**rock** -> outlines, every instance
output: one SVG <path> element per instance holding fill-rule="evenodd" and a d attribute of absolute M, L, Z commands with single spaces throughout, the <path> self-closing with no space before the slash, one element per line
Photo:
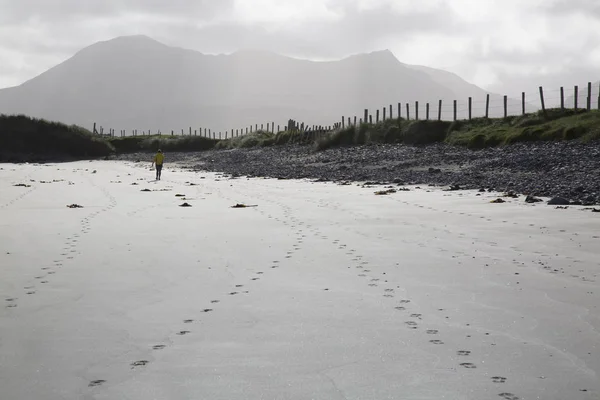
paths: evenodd
<path fill-rule="evenodd" d="M 457 184 L 453 184 L 453 186 L 452 184 L 448 190 L 451 191 L 455 191 L 462 190 L 461 186 Z"/>
<path fill-rule="evenodd" d="M 554 197 L 548 203 L 548 205 L 567 206 L 570 205 L 570 201 L 560 197 Z"/>
<path fill-rule="evenodd" d="M 500 198 L 497 199 L 492 201 L 489 203 L 498 204 L 505 203 L 506 201 Z"/>
<path fill-rule="evenodd" d="M 437 168 L 430 167 L 428 170 L 429 173 L 432 174 L 438 174 L 442 172 L 441 169 Z"/>
<path fill-rule="evenodd" d="M 528 195 L 525 200 L 526 203 L 535 203 L 542 202 L 543 200 L 530 195 Z"/>
<path fill-rule="evenodd" d="M 512 191 L 507 191 L 509 192 L 505 194 L 505 197 L 514 198 L 518 198 L 518 196 L 515 192 L 511 190 Z"/>
<path fill-rule="evenodd" d="M 392 181 L 394 184 L 403 185 L 404 185 L 404 181 L 401 179 L 397 178 Z"/>

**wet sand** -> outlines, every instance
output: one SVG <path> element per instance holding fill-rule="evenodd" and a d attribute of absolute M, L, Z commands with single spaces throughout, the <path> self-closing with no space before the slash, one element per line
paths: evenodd
<path fill-rule="evenodd" d="M 0 165 L 0 388 L 5 399 L 413 399 L 597 399 L 600 395 L 600 360 L 599 215 L 575 206 L 565 210 L 508 197 L 505 204 L 490 204 L 499 194 L 422 188 L 376 197 L 377 188 L 291 180 L 229 178 L 213 173 L 195 173 L 166 167 L 161 182 L 155 182 L 148 163 L 101 161 L 38 165 Z M 232 209 L 237 202 L 257 207 Z"/>

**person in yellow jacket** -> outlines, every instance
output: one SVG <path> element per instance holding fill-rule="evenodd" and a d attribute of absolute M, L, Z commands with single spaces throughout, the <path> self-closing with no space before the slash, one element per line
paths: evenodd
<path fill-rule="evenodd" d="M 159 149 L 153 160 L 153 164 L 156 168 L 156 180 L 160 180 L 161 179 L 161 175 L 164 159 L 164 155 L 160 149 Z"/>

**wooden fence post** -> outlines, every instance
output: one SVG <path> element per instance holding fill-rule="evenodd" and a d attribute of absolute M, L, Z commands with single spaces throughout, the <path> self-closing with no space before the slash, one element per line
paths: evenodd
<path fill-rule="evenodd" d="M 409 104 L 407 101 L 406 106 L 406 119 L 409 120 L 410 120 L 410 115 Z"/>
<path fill-rule="evenodd" d="M 426 120 L 429 120 L 429 116 L 430 106 L 428 102 L 426 104 Z"/>
<path fill-rule="evenodd" d="M 544 99 L 543 88 L 544 87 L 540 86 L 539 89 L 541 105 L 542 111 L 545 116 L 546 114 L 545 103 Z"/>
<path fill-rule="evenodd" d="M 372 115 L 369 115 L 369 124 L 373 125 L 371 124 L 373 124 Z"/>
<path fill-rule="evenodd" d="M 442 116 L 442 100 L 440 99 L 438 103 L 438 121 L 440 121 Z"/>
<path fill-rule="evenodd" d="M 419 102 L 417 101 L 415 101 L 415 120 L 418 120 L 419 118 Z"/>
<path fill-rule="evenodd" d="M 522 115 L 524 115 L 526 114 L 526 110 L 525 101 L 526 96 L 525 92 L 522 92 Z"/>
<path fill-rule="evenodd" d="M 574 87 L 574 109 L 577 110 L 578 108 L 578 87 L 576 84 Z"/>
<path fill-rule="evenodd" d="M 588 82 L 588 88 L 587 105 L 587 110 L 590 111 L 591 109 L 591 105 L 592 87 L 592 83 L 590 82 Z"/>
<path fill-rule="evenodd" d="M 376 123 L 379 123 L 380 114 L 380 110 L 378 108 L 376 111 Z"/>
<path fill-rule="evenodd" d="M 401 117 L 401 103 L 399 102 L 397 106 L 398 114 L 397 112 L 398 116 L 398 119 L 402 118 Z"/>
<path fill-rule="evenodd" d="M 457 119 L 457 100 L 453 100 L 453 120 L 456 121 Z"/>
<path fill-rule="evenodd" d="M 472 97 L 469 97 L 468 100 L 468 119 L 471 120 L 472 118 Z"/>
<path fill-rule="evenodd" d="M 345 128 L 345 117 L 342 116 L 342 128 Z"/>
<path fill-rule="evenodd" d="M 194 130 L 194 136 L 197 136 L 197 130 Z"/>
<path fill-rule="evenodd" d="M 597 107 L 599 111 L 600 109 L 600 82 L 599 84 L 598 92 Z"/>
<path fill-rule="evenodd" d="M 392 119 L 393 119 L 393 106 L 391 105 L 389 105 L 389 118 Z"/>
<path fill-rule="evenodd" d="M 368 119 L 368 109 L 365 109 L 364 112 L 364 117 L 363 119 L 364 123 L 367 123 Z"/>
<path fill-rule="evenodd" d="M 385 106 L 383 109 L 383 121 L 387 120 L 386 119 L 386 112 L 387 110 Z"/>
<path fill-rule="evenodd" d="M 562 86 L 560 89 L 561 111 L 562 110 L 564 110 L 564 89 Z"/>
<path fill-rule="evenodd" d="M 485 117 L 486 119 L 489 118 L 489 111 L 490 97 L 489 93 L 487 94 L 486 95 L 486 100 L 485 113 Z"/>
<path fill-rule="evenodd" d="M 189 127 L 189 134 L 191 137 L 192 133 L 192 129 L 193 128 Z"/>
<path fill-rule="evenodd" d="M 507 118 L 508 114 L 507 113 L 508 109 L 507 111 L 507 95 L 504 95 L 504 118 Z"/>
<path fill-rule="evenodd" d="M 93 133 L 96 134 L 98 133 L 96 129 L 96 122 L 94 122 L 93 125 Z"/>
<path fill-rule="evenodd" d="M 181 130 L 181 135 L 184 136 L 184 129 Z"/>
<path fill-rule="evenodd" d="M 356 126 L 357 124 L 357 118 L 358 117 L 354 116 L 353 125 Z"/>

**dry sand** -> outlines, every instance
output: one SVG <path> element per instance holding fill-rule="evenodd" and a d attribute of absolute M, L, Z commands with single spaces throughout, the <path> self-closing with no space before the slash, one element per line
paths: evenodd
<path fill-rule="evenodd" d="M 375 197 L 375 188 L 295 181 L 219 178 L 214 174 L 164 170 L 162 182 L 155 182 L 147 164 L 105 161 L 47 165 L 0 165 L 0 398 L 4 400 L 39 399 L 479 399 L 600 399 L 600 304 L 599 271 L 600 215 L 574 208 L 559 210 L 543 204 L 527 205 L 520 199 L 508 199 L 506 204 L 489 204 L 498 195 L 418 189 Z M 244 209 L 229 208 L 238 202 L 258 206 Z M 178 207 L 186 201 L 192 208 Z M 21 182 L 32 187 L 14 187 Z M 66 208 L 75 203 L 84 208 Z"/>

